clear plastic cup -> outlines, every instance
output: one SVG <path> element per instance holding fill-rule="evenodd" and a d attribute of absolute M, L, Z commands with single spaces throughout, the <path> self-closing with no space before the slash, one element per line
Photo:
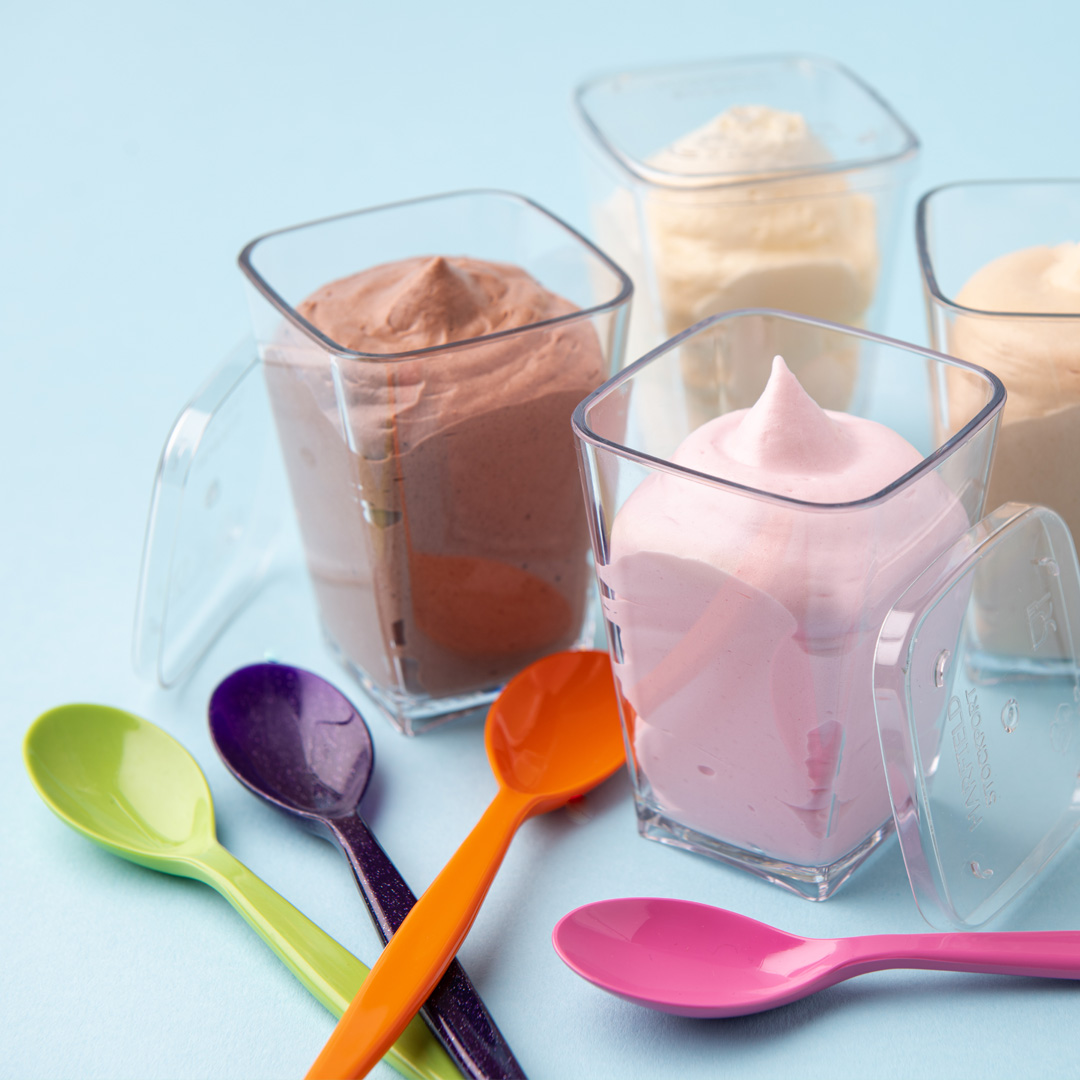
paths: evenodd
<path fill-rule="evenodd" d="M 599 584 L 629 755 L 639 827 L 643 836 L 732 862 L 815 900 L 828 897 L 890 832 L 894 821 L 875 716 L 875 651 L 894 604 L 917 577 L 980 520 L 1003 389 L 994 376 L 961 361 L 871 334 L 781 312 L 749 311 L 714 315 L 619 373 L 582 403 L 574 413 Z M 774 354 L 782 352 L 794 371 L 807 355 L 852 354 L 857 365 L 878 364 L 884 386 L 913 364 L 926 366 L 929 376 L 921 408 L 889 424 L 924 456 L 917 465 L 871 495 L 847 503 L 821 504 L 773 493 L 671 463 L 675 448 L 702 423 L 753 403 L 767 379 Z M 686 376 L 685 352 L 711 354 L 716 375 L 709 400 Z M 955 618 L 950 644 L 954 651 L 968 593 L 961 586 L 939 605 L 937 619 Z M 925 709 L 916 720 L 928 761 L 936 752 L 941 716 Z M 649 408 L 655 385 L 664 386 L 674 407 L 663 426 L 653 423 Z"/>
<path fill-rule="evenodd" d="M 263 436 L 267 397 L 284 468 L 325 635 L 338 656 L 402 731 L 412 734 L 491 701 L 510 676 L 541 655 L 590 640 L 588 538 L 570 421 L 573 407 L 620 363 L 632 285 L 618 267 L 578 233 L 526 198 L 497 191 L 468 191 L 383 206 L 274 232 L 247 244 L 239 259 L 249 287 L 254 342 L 239 351 L 180 415 L 162 455 L 148 530 L 135 634 L 136 664 L 166 684 L 181 678 L 264 577 L 278 530 L 272 519 L 280 501 L 256 492 L 266 463 Z M 520 267 L 565 303 L 549 303 L 527 324 L 409 352 L 361 353 L 335 343 L 300 313 L 302 302 L 321 286 L 382 264 L 413 258 L 460 289 L 434 256 L 465 257 Z"/>
<path fill-rule="evenodd" d="M 965 286 L 978 271 L 1002 257 L 1026 250 L 1039 263 L 1046 248 L 1080 239 L 1080 180 L 996 180 L 954 183 L 934 189 L 922 197 L 917 208 L 917 243 L 933 347 L 980 365 L 1000 376 L 1009 395 L 1002 419 L 988 497 L 990 506 L 1012 500 L 1046 505 L 1061 514 L 1075 536 L 1080 534 L 1080 486 L 1075 469 L 1080 457 L 1080 265 L 1073 265 L 1065 291 L 1074 293 L 1071 311 L 985 310 L 965 298 Z M 1034 284 L 1040 269 L 1026 259 L 1017 271 L 1027 274 L 1027 284 Z M 1080 248 L 1072 261 L 1080 261 Z"/>
<path fill-rule="evenodd" d="M 630 286 L 618 268 L 581 236 L 526 198 L 495 192 L 472 192 L 435 197 L 364 211 L 270 234 L 247 245 L 239 260 L 250 286 L 253 324 L 311 575 L 327 637 L 345 662 L 404 729 L 413 729 L 483 704 L 522 666 L 546 653 L 576 645 L 584 632 L 588 536 L 577 494 L 570 417 L 575 405 L 606 376 L 619 351 Z M 331 341 L 296 310 L 299 303 L 320 285 L 378 264 L 432 254 L 460 255 L 519 266 L 575 307 L 567 314 L 477 338 L 406 353 L 363 355 Z"/>
<path fill-rule="evenodd" d="M 589 199 L 597 242 L 629 273 L 637 289 L 626 359 L 632 360 L 706 317 L 728 310 L 765 306 L 874 330 L 882 329 L 886 288 L 905 189 L 918 149 L 917 137 L 878 94 L 843 66 L 815 57 L 783 56 L 731 59 L 614 74 L 590 80 L 576 89 L 575 104 L 586 155 Z M 830 407 L 846 408 L 854 386 L 855 357 L 845 354 L 832 357 L 835 368 L 813 384 L 817 395 L 830 387 Z M 728 134 L 714 130 L 690 144 L 679 141 L 733 108 L 739 120 Z M 820 368 L 820 357 L 806 359 Z"/>

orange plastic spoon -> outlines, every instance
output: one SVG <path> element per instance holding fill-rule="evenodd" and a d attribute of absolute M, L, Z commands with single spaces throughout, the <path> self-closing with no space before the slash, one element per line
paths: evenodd
<path fill-rule="evenodd" d="M 500 790 L 474 829 L 414 907 L 386 947 L 307 1075 L 308 1080 L 343 1080 L 362 1077 L 377 1063 L 430 993 L 466 937 L 517 828 L 530 816 L 552 810 L 591 789 L 618 769 L 625 757 L 610 666 L 606 652 L 585 651 L 555 654 L 530 665 L 508 684 L 489 712 L 484 736 L 488 757 Z"/>

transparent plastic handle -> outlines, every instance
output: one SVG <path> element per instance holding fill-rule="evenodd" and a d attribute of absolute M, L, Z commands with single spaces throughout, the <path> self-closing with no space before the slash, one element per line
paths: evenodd
<path fill-rule="evenodd" d="M 168 688 L 183 679 L 266 578 L 285 529 L 281 507 L 289 505 L 273 447 L 272 423 L 255 343 L 247 339 L 238 345 L 182 410 L 168 436 L 157 468 L 144 545 L 135 615 L 133 659 L 137 673 Z"/>

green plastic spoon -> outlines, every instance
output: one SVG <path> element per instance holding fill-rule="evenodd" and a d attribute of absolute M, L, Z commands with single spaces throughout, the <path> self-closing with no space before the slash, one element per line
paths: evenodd
<path fill-rule="evenodd" d="M 152 869 L 201 881 L 218 890 L 251 925 L 310 992 L 334 1015 L 340 1018 L 370 970 L 234 858 L 216 839 L 212 798 L 202 771 L 183 747 L 161 729 L 134 714 L 99 705 L 79 704 L 59 707 L 42 714 L 27 731 L 23 748 L 25 765 L 38 792 L 54 812 L 71 827 L 117 855 Z M 387 1054 L 386 1061 L 410 1080 L 461 1080 L 461 1074 L 422 1022 L 415 1019 Z"/>

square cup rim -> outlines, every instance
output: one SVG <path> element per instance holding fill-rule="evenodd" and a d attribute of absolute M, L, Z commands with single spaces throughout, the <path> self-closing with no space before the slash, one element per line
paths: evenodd
<path fill-rule="evenodd" d="M 471 348 L 536 330 L 579 321 L 628 306 L 635 289 L 630 278 L 606 253 L 571 225 L 529 197 L 508 190 L 492 188 L 465 188 L 385 203 L 331 215 L 262 233 L 247 243 L 236 258 L 241 271 L 256 291 L 287 320 L 325 351 L 343 359 L 371 362 L 393 363 Z M 336 342 L 307 320 L 274 289 L 253 263 L 252 256 L 259 245 L 276 237 L 364 215 L 456 198 L 473 196 L 491 197 L 516 203 L 541 216 L 560 229 L 614 275 L 619 290 L 613 298 L 560 316 L 454 342 L 393 353 L 376 353 L 349 349 Z"/>
<path fill-rule="evenodd" d="M 657 471 L 723 490 L 735 492 L 763 501 L 811 512 L 851 512 L 881 504 L 934 469 L 960 446 L 997 419 L 1005 404 L 1006 390 L 1000 378 L 986 368 L 952 356 L 865 330 L 777 309 L 763 308 L 746 308 L 716 314 L 700 321 L 652 350 L 608 379 L 579 403 L 572 414 L 572 428 L 578 441 Z M 837 503 L 812 502 L 761 489 L 688 468 L 610 440 L 596 433 L 587 423 L 586 414 L 593 405 L 616 390 L 640 371 L 690 338 L 724 321 L 751 316 L 776 317 L 911 352 L 926 359 L 941 361 L 984 377 L 992 391 L 991 399 L 959 430 L 916 465 L 881 489 L 860 499 Z"/>
<path fill-rule="evenodd" d="M 1080 320 L 1080 313 L 1056 312 L 1011 312 L 973 308 L 960 304 L 942 289 L 935 271 L 928 224 L 929 209 L 936 196 L 955 189 L 986 187 L 1013 187 L 1047 185 L 1080 187 L 1080 177 L 1031 177 L 1027 178 L 987 178 L 952 181 L 935 186 L 924 193 L 917 202 L 915 217 L 915 234 L 918 263 L 924 287 L 932 300 L 942 307 L 954 313 L 994 320 L 1030 320 L 1034 322 L 1060 321 L 1065 322 Z"/>
<path fill-rule="evenodd" d="M 578 83 L 572 94 L 574 113 L 580 127 L 624 172 L 652 187 L 670 190 L 736 190 L 751 186 L 758 187 L 799 178 L 864 172 L 885 166 L 899 165 L 915 156 L 921 148 L 919 137 L 888 101 L 869 84 L 844 64 L 820 54 L 795 52 L 728 56 L 690 62 L 601 72 Z M 814 166 L 798 166 L 759 173 L 749 180 L 737 173 L 712 173 L 689 176 L 653 168 L 623 150 L 610 139 L 585 105 L 584 98 L 593 89 L 618 79 L 709 71 L 736 65 L 785 65 L 801 61 L 830 73 L 851 84 L 872 101 L 902 137 L 902 147 L 893 153 Z"/>

